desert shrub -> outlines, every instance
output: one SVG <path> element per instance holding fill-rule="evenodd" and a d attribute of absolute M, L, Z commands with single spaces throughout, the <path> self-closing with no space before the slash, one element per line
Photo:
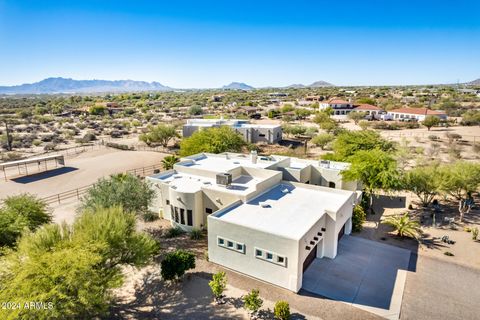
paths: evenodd
<path fill-rule="evenodd" d="M 440 137 L 436 135 L 430 135 L 429 134 L 428 139 L 432 141 L 436 141 L 440 139 Z"/>
<path fill-rule="evenodd" d="M 181 235 L 185 233 L 181 228 L 177 227 L 172 227 L 166 230 L 164 237 L 165 235 L 165 238 L 173 238 Z"/>
<path fill-rule="evenodd" d="M 114 206 L 122 206 L 125 211 L 135 213 L 144 213 L 148 211 L 148 207 L 155 195 L 155 191 L 149 187 L 149 185 L 145 181 L 130 174 L 116 174 L 118 175 L 113 175 L 108 178 L 102 178 L 90 188 L 87 190 L 87 194 L 82 198 L 81 209 L 94 209 L 98 207 L 102 207 L 106 208 Z"/>
<path fill-rule="evenodd" d="M 479 232 L 479 229 L 476 227 L 471 230 L 472 235 L 472 239 L 475 240 L 477 240 Z"/>
<path fill-rule="evenodd" d="M 203 238 L 203 235 L 202 230 L 194 228 L 193 228 L 191 232 L 190 233 L 190 239 L 195 240 L 199 240 Z"/>
<path fill-rule="evenodd" d="M 33 231 L 42 225 L 52 221 L 52 216 L 45 202 L 33 195 L 27 194 L 22 194 L 20 195 L 7 197 L 4 201 L 3 205 L 0 209 L 0 246 L 13 246 L 18 238 L 24 230 L 28 230 Z"/>
<path fill-rule="evenodd" d="M 134 150 L 134 147 L 129 146 L 124 144 L 120 144 L 111 142 L 106 143 L 106 146 L 109 147 L 122 150 L 129 151 Z"/>
<path fill-rule="evenodd" d="M 362 230 L 362 226 L 366 219 L 366 215 L 365 211 L 361 205 L 357 205 L 353 208 L 352 221 L 352 231 L 354 232 L 358 232 Z"/>
<path fill-rule="evenodd" d="M 177 279 L 183 276 L 187 270 L 195 268 L 195 254 L 184 250 L 177 250 L 174 252 L 168 253 L 165 258 L 161 263 L 161 274 L 163 279 L 169 281 Z"/>
<path fill-rule="evenodd" d="M 275 303 L 274 310 L 274 315 L 276 319 L 282 320 L 286 320 L 290 319 L 291 315 L 290 312 L 290 308 L 288 302 L 280 300 Z"/>
<path fill-rule="evenodd" d="M 155 221 L 159 219 L 159 215 L 157 213 L 150 211 L 146 211 L 142 216 L 143 220 L 146 222 L 151 222 Z"/>
<path fill-rule="evenodd" d="M 263 300 L 259 297 L 259 291 L 258 289 L 254 289 L 249 293 L 247 294 L 242 298 L 244 303 L 244 308 L 254 314 L 257 313 L 263 304 Z"/>
<path fill-rule="evenodd" d="M 445 254 L 443 255 L 450 256 L 454 256 L 454 254 L 448 251 L 447 251 L 443 253 Z"/>
<path fill-rule="evenodd" d="M 209 283 L 209 287 L 210 287 L 215 298 L 218 299 L 222 297 L 224 291 L 225 291 L 227 283 L 227 280 L 225 272 L 218 272 L 212 276 L 212 280 Z"/>

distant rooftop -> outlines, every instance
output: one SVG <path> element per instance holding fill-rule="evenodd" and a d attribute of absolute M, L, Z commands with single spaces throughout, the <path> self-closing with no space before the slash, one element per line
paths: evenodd
<path fill-rule="evenodd" d="M 336 212 L 342 206 L 349 201 L 353 192 L 316 186 L 301 186 L 289 184 L 279 184 L 265 193 L 245 203 L 240 203 L 235 206 L 218 211 L 214 216 L 225 221 L 292 239 L 300 239 L 327 211 Z"/>
<path fill-rule="evenodd" d="M 281 126 L 278 124 L 263 124 L 251 123 L 247 120 L 239 119 L 187 119 L 186 126 L 198 126 L 206 127 L 213 126 L 218 126 L 222 125 L 235 127 L 252 128 L 275 128 Z"/>

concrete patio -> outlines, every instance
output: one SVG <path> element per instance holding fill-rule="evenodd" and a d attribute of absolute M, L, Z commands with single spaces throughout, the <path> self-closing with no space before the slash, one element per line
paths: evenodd
<path fill-rule="evenodd" d="M 410 259 L 410 251 L 408 250 L 353 236 L 344 236 L 339 243 L 338 254 L 335 259 L 316 259 L 304 273 L 303 284 L 303 290 L 328 298 L 345 302 L 357 307 L 389 319 L 399 319 L 402 300 L 406 277 Z"/>

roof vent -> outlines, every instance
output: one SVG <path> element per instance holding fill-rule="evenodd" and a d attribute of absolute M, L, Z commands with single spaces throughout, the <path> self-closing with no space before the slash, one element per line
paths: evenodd
<path fill-rule="evenodd" d="M 289 193 L 289 189 L 287 188 L 286 188 L 282 190 L 282 193 L 287 194 L 285 193 Z"/>
<path fill-rule="evenodd" d="M 268 208 L 271 206 L 266 202 L 259 202 L 259 205 L 263 208 Z"/>

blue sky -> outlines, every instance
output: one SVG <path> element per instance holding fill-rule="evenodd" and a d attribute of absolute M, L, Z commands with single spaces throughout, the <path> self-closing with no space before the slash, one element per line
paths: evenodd
<path fill-rule="evenodd" d="M 278 86 L 323 80 L 339 85 L 373 85 L 446 83 L 469 81 L 480 77 L 480 1 L 409 1 L 368 0 L 360 1 L 247 1 L 124 1 L 118 0 L 48 1 L 0 0 L 0 86 L 39 81 L 45 77 L 59 76 L 77 79 L 126 79 L 156 81 L 173 87 L 190 88 L 218 87 L 233 81 L 245 82 L 254 86 Z"/>

